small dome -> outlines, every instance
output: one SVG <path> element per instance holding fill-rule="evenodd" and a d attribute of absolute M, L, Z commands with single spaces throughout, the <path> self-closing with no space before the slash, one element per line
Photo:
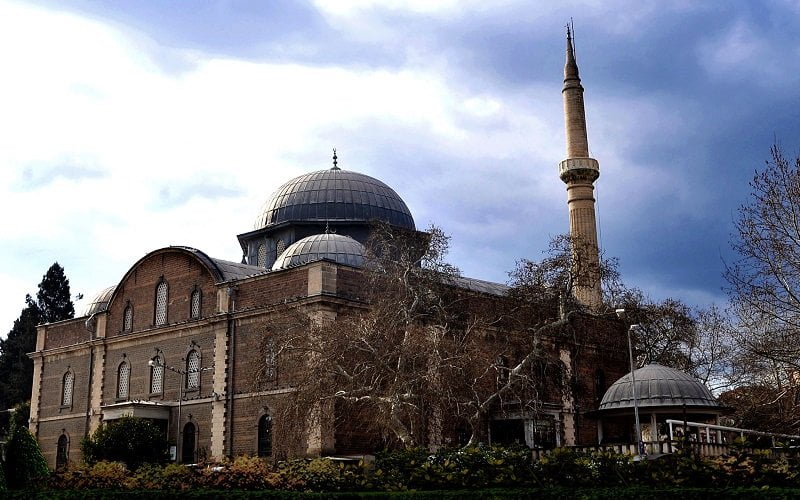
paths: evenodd
<path fill-rule="evenodd" d="M 359 267 L 363 265 L 365 248 L 360 243 L 348 236 L 329 233 L 307 236 L 291 245 L 278 257 L 271 270 L 278 270 L 311 262 L 324 259 L 332 260 L 338 263 Z"/>
<path fill-rule="evenodd" d="M 93 314 L 105 311 L 108 305 L 108 303 L 116 287 L 114 285 L 99 292 L 95 296 L 86 306 L 83 312 L 82 316 L 89 316 Z"/>
<path fill-rule="evenodd" d="M 690 407 L 722 408 L 706 386 L 694 377 L 679 370 L 653 363 L 635 370 L 637 401 L 639 407 L 680 407 L 684 404 Z M 610 410 L 628 408 L 633 408 L 633 400 L 631 378 L 632 374 L 628 373 L 615 382 L 605 393 L 598 410 Z"/>
<path fill-rule="evenodd" d="M 318 222 L 322 221 L 339 222 L 366 222 L 373 219 L 383 220 L 393 225 L 410 229 L 415 229 L 413 218 L 407 206 L 395 191 L 384 183 L 374 178 L 360 173 L 335 168 L 305 174 L 288 181 L 276 190 L 267 201 L 256 219 L 255 229 L 287 222 Z"/>

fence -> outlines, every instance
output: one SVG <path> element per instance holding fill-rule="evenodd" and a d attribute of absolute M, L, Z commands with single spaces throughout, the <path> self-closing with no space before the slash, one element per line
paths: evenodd
<path fill-rule="evenodd" d="M 690 449 L 689 453 L 703 457 L 714 457 L 729 454 L 732 447 L 727 444 L 699 442 L 684 443 L 676 440 L 672 441 L 667 441 L 644 442 L 645 449 L 647 456 L 659 456 L 665 454 L 680 453 L 686 445 Z M 583 453 L 590 453 L 604 451 L 610 451 L 618 454 L 637 455 L 638 451 L 635 443 L 629 444 L 616 444 L 585 446 L 576 446 L 564 447 L 570 450 Z M 768 451 L 771 457 L 787 456 L 797 451 L 785 448 L 771 448 L 759 451 Z M 532 453 L 533 459 L 536 461 L 550 454 L 554 450 L 534 449 Z M 754 448 L 738 448 L 744 451 L 753 452 Z"/>

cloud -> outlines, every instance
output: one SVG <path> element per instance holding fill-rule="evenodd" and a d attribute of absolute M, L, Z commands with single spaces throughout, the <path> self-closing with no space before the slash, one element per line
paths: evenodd
<path fill-rule="evenodd" d="M 27 191 L 34 190 L 48 185 L 61 179 L 71 182 L 79 182 L 87 180 L 102 179 L 108 175 L 107 171 L 96 167 L 70 163 L 55 165 L 29 165 L 24 167 L 17 183 L 19 189 Z"/>
<path fill-rule="evenodd" d="M 155 202 L 156 209 L 173 208 L 182 205 L 193 199 L 197 198 L 212 201 L 221 199 L 237 197 L 241 195 L 242 190 L 238 188 L 228 187 L 218 182 L 214 182 L 209 179 L 204 179 L 199 181 L 176 183 L 176 185 L 164 185 L 159 189 Z"/>

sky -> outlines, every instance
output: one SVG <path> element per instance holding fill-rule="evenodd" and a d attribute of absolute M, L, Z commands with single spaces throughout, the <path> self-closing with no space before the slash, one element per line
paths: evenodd
<path fill-rule="evenodd" d="M 761 2 L 629 1 L 417 0 L 201 1 L 184 2 L 47 0 L 24 2 L 0 1 L 0 333 L 5 334 L 53 261 L 65 267 L 73 293 L 88 297 L 117 282 L 136 261 L 150 251 L 169 245 L 189 245 L 218 258 L 237 261 L 243 256 L 235 235 L 251 230 L 259 209 L 277 187 L 295 176 L 331 167 L 331 148 L 337 148 L 340 167 L 374 176 L 394 188 L 412 210 L 418 229 L 436 224 L 452 237 L 450 259 L 467 276 L 505 283 L 518 258 L 540 259 L 551 237 L 569 231 L 565 189 L 556 172 L 565 152 L 561 94 L 566 22 L 574 19 L 576 53 L 585 94 L 590 151 L 602 169 L 596 188 L 600 243 L 605 256 L 617 257 L 624 280 L 656 299 L 674 297 L 698 306 L 725 305 L 724 266 L 736 258 L 729 247 L 738 207 L 748 202 L 749 182 L 777 140 L 791 156 L 800 151 L 800 3 L 796 0 Z M 80 314 L 87 299 L 75 305 Z"/>

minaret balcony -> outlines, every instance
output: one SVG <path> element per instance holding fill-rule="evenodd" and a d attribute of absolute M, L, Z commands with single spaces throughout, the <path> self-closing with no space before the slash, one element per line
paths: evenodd
<path fill-rule="evenodd" d="M 599 165 L 596 159 L 585 157 L 571 158 L 561 161 L 559 165 L 559 177 L 566 183 L 575 181 L 588 182 L 594 182 L 599 176 Z"/>

